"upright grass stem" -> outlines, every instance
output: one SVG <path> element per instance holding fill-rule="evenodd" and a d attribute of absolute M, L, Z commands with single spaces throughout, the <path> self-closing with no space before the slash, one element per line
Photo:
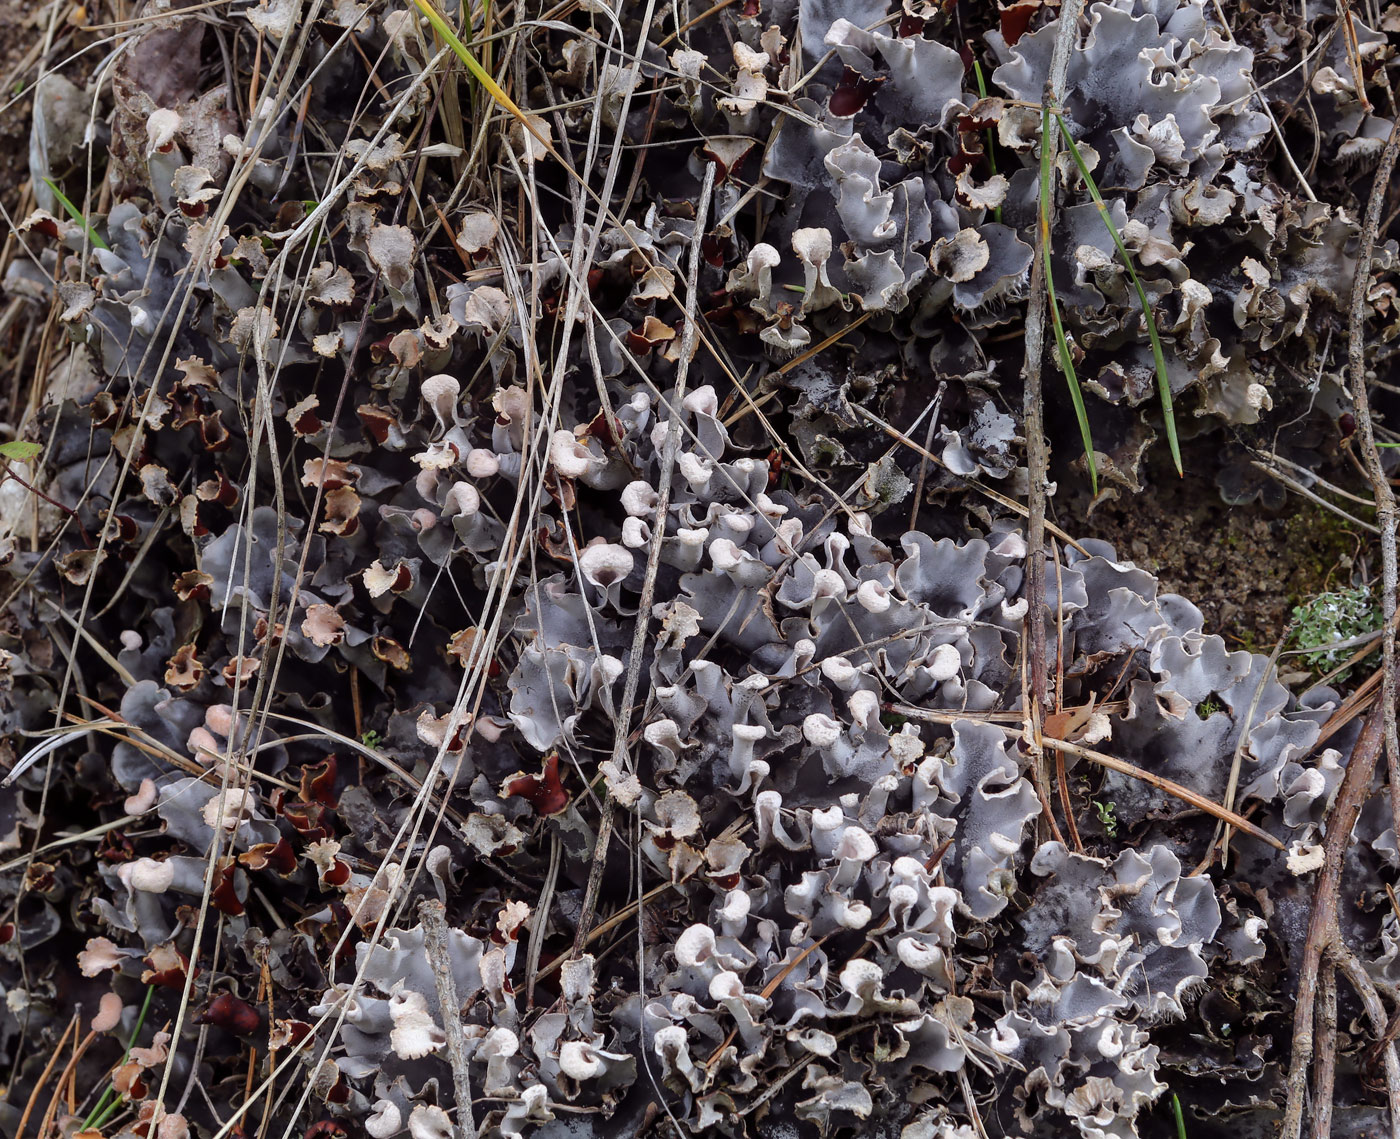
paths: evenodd
<path fill-rule="evenodd" d="M 995 155 L 995 142 L 996 136 L 994 130 L 989 128 L 986 132 L 986 152 L 991 176 L 995 177 L 998 173 Z M 980 98 L 985 99 L 987 95 L 987 89 L 980 63 L 974 58 L 973 67 L 975 80 Z M 1002 220 L 1002 207 L 998 204 L 993 211 L 994 220 L 1000 224 Z"/>
<path fill-rule="evenodd" d="M 90 224 L 82 213 L 76 206 L 51 179 L 46 177 L 42 179 L 69 215 L 71 219 L 83 227 L 89 241 L 93 246 L 105 250 L 111 248 Z"/>
<path fill-rule="evenodd" d="M 470 51 L 430 0 L 414 0 L 415 5 L 427 18 L 437 33 L 459 58 L 472 76 L 495 102 L 523 123 L 527 120 L 525 114 L 506 93 L 483 64 Z M 491 20 L 489 5 L 486 10 L 486 21 Z"/>
<path fill-rule="evenodd" d="M 1084 159 L 1061 114 L 1048 106 L 1042 108 L 1042 141 L 1049 135 L 1053 116 L 1084 183 L 1110 235 L 1138 298 L 1151 347 L 1167 439 L 1175 468 L 1179 476 L 1184 473 L 1171 390 L 1164 354 L 1147 294 L 1117 227 Z M 1081 389 L 1064 327 L 1052 274 L 1049 222 L 1053 177 L 1048 148 L 1042 144 L 1039 186 L 1039 223 L 1041 228 L 1046 287 L 1060 366 L 1066 377 L 1086 456 L 1086 463 L 1093 491 L 1097 494 L 1098 484 L 1091 433 Z M 981 91 L 981 71 L 974 65 Z"/>
<path fill-rule="evenodd" d="M 1184 473 L 1174 414 L 1172 395 L 1163 351 L 1146 291 L 1136 272 L 1132 259 L 1114 222 L 1084 159 L 1062 116 L 1056 112 L 1056 116 L 1062 136 L 1098 211 L 1113 240 L 1114 244 L 1138 297 L 1151 346 L 1168 443 L 1178 476 Z M 1043 122 L 1042 129 L 1048 129 L 1048 124 Z"/>
<path fill-rule="evenodd" d="M 1050 206 L 1053 189 L 1052 171 L 1049 148 L 1042 144 L 1039 189 L 1039 222 L 1044 261 L 1044 276 L 1060 366 L 1066 378 L 1085 451 L 1086 464 L 1093 492 L 1097 495 L 1098 483 L 1094 449 L 1084 401 L 1064 327 L 1054 283 L 1050 234 Z M 1051 110 L 1046 106 L 1042 111 L 1042 141 L 1049 135 Z"/>
<path fill-rule="evenodd" d="M 120 1107 L 121 1097 L 115 1093 L 115 1085 L 109 1082 L 97 1104 L 84 1121 L 81 1131 L 85 1132 L 94 1127 L 100 1127 L 108 1121 Z M 126 1062 L 143 1026 L 151 1004 L 155 986 L 149 985 L 135 1025 L 117 1068 L 120 1069 Z"/>

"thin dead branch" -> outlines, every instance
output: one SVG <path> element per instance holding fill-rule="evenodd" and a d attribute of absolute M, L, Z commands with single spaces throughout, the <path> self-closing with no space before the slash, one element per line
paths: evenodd
<path fill-rule="evenodd" d="M 1384 739 L 1384 714 L 1378 707 L 1371 711 L 1356 744 L 1329 816 L 1323 850 L 1324 860 L 1314 888 L 1312 913 L 1299 967 L 1299 977 L 1293 1025 L 1293 1048 L 1286 1080 L 1287 1100 L 1280 1133 L 1281 1139 L 1300 1139 L 1307 1098 L 1308 1075 L 1314 1061 L 1321 972 L 1326 955 L 1345 948 L 1337 915 L 1344 858 L 1355 824 L 1372 790 L 1372 782 Z M 1400 1100 L 1391 1100 L 1392 1135 L 1400 1135 Z"/>
<path fill-rule="evenodd" d="M 1362 233 L 1350 301 L 1348 332 L 1348 364 L 1350 388 L 1362 461 L 1374 495 L 1382 561 L 1381 597 L 1383 620 L 1382 697 L 1386 757 L 1392 795 L 1393 822 L 1400 835 L 1400 738 L 1397 734 L 1396 637 L 1397 589 L 1397 507 L 1395 494 L 1379 457 L 1367 385 L 1365 316 L 1370 285 L 1372 260 L 1385 201 L 1400 148 L 1400 118 L 1395 119 L 1375 173 L 1363 221 Z M 1348 7 L 1342 6 L 1350 51 L 1355 49 L 1355 31 Z"/>
<path fill-rule="evenodd" d="M 1026 316 L 1026 354 L 1022 373 L 1024 381 L 1023 407 L 1028 475 L 1027 538 L 1028 549 L 1024 593 L 1028 608 L 1022 626 L 1022 654 L 1024 661 L 1024 734 L 1046 823 L 1058 835 L 1048 792 L 1049 778 L 1042 731 L 1048 704 L 1046 649 L 1048 615 L 1045 611 L 1046 540 L 1045 535 L 1049 450 L 1044 431 L 1044 396 L 1042 380 L 1049 285 L 1045 278 L 1055 207 L 1055 157 L 1059 151 L 1060 131 L 1047 130 L 1041 136 L 1042 166 L 1050 166 L 1051 186 L 1044 187 L 1031 265 L 1030 292 Z M 1042 97 L 1043 104 L 1055 113 L 1063 96 L 1070 57 L 1078 43 L 1083 0 L 1067 0 L 1060 7 L 1056 37 Z"/>
<path fill-rule="evenodd" d="M 468 1052 L 461 1020 L 461 1007 L 456 989 L 444 905 L 438 899 L 425 899 L 420 902 L 418 912 L 423 925 L 425 947 L 437 992 L 453 1077 L 456 1112 L 456 1128 L 459 1139 L 474 1139 L 477 1133 L 473 1115 Z"/>

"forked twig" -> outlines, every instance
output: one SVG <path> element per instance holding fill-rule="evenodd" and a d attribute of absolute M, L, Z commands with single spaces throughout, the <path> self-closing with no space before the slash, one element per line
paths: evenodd
<path fill-rule="evenodd" d="M 1356 517 L 1311 490 L 1300 481 L 1271 465 L 1258 460 L 1250 460 L 1251 466 L 1274 479 L 1282 485 L 1322 508 L 1335 514 L 1351 525 L 1373 534 L 1380 534 L 1379 529 L 1370 523 Z"/>
<path fill-rule="evenodd" d="M 1389 1032 L 1386 1011 L 1372 979 L 1356 955 L 1343 943 L 1339 942 L 1332 947 L 1331 956 L 1336 966 L 1350 983 L 1362 1002 L 1377 1038 L 1376 1048 L 1382 1053 L 1387 1091 L 1392 1117 L 1392 1135 L 1397 1129 L 1396 1118 L 1397 1114 L 1396 1105 L 1400 1103 L 1400 1055 Z"/>
<path fill-rule="evenodd" d="M 1345 852 L 1364 804 L 1370 796 L 1371 786 L 1383 740 L 1384 715 L 1379 708 L 1372 708 L 1354 749 L 1327 823 L 1323 865 L 1316 880 L 1312 913 L 1300 965 L 1293 1029 L 1293 1051 L 1286 1080 L 1287 1100 L 1279 1139 L 1300 1139 L 1307 1094 L 1308 1073 L 1314 1059 L 1316 1019 L 1320 990 L 1320 974 L 1325 955 L 1345 950 L 1338 919 L 1338 897 Z M 1395 1098 L 1391 1098 L 1391 1135 L 1400 1135 L 1400 1116 Z"/>

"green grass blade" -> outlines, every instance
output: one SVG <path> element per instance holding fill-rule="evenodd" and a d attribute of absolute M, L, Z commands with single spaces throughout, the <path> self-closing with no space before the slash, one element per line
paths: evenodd
<path fill-rule="evenodd" d="M 1170 451 L 1179 477 L 1184 473 L 1174 415 L 1173 403 L 1164 355 L 1146 292 L 1138 276 L 1128 251 L 1078 147 L 1062 117 L 1056 115 L 1061 133 L 1097 208 L 1112 238 L 1137 294 L 1147 329 L 1157 376 L 1159 393 Z"/>
<path fill-rule="evenodd" d="M 986 132 L 986 150 L 991 176 L 995 177 L 998 173 L 994 150 L 995 140 L 995 132 L 989 128 Z M 987 99 L 987 90 L 980 63 L 974 58 L 973 67 L 975 80 L 980 98 Z M 1002 223 L 1002 206 L 996 206 L 993 211 L 994 219 L 997 223 Z"/>
<path fill-rule="evenodd" d="M 81 212 L 52 180 L 46 177 L 43 181 L 54 194 L 72 220 L 83 227 L 90 243 L 96 247 L 106 250 L 111 249 L 103 238 L 95 231 Z"/>
<path fill-rule="evenodd" d="M 81 1130 L 86 1131 L 110 1118 L 120 1103 L 120 1096 L 109 1102 L 115 1091 L 114 1086 L 110 1082 L 103 1094 L 84 1122 Z M 154 992 L 155 985 L 148 985 L 146 995 L 133 1030 L 121 1059 L 117 1066 L 119 1068 L 126 1063 L 132 1048 L 138 1038 L 149 1010 Z"/>
<path fill-rule="evenodd" d="M 1085 452 L 1086 463 L 1093 493 L 1098 494 L 1098 483 L 1094 448 L 1085 405 L 1070 350 L 1064 330 L 1062 318 L 1050 274 L 1050 253 L 1048 247 L 1045 254 L 1048 297 L 1060 366 L 1066 377 Z"/>
<path fill-rule="evenodd" d="M 578 180 L 548 138 L 536 128 L 524 111 L 514 102 L 484 66 L 468 49 L 431 0 L 413 0 L 415 4 L 472 75 L 487 93 L 489 97 L 518 121 L 522 129 L 536 140 L 547 154 L 560 163 L 571 176 Z M 489 5 L 485 10 L 488 23 L 492 15 Z M 590 196 L 596 198 L 590 191 Z"/>
<path fill-rule="evenodd" d="M 1084 447 L 1087 468 L 1093 493 L 1098 494 L 1098 484 L 1094 449 L 1085 405 L 1064 328 L 1054 284 L 1052 264 L 1049 207 L 1053 185 L 1049 149 L 1046 143 L 1050 130 L 1050 111 L 1046 108 L 1042 114 L 1042 138 L 1040 180 L 1039 222 L 1044 262 L 1044 272 L 1049 310 L 1051 314 L 1060 365 L 1066 379 Z"/>
<path fill-rule="evenodd" d="M 471 53 L 443 16 L 429 0 L 413 0 L 417 7 L 427 18 L 437 33 L 459 58 L 472 76 L 487 92 L 493 100 L 515 117 L 529 130 L 530 126 L 523 111 L 515 104 L 476 57 Z M 546 146 L 546 140 L 540 139 Z"/>
<path fill-rule="evenodd" d="M 494 74 L 493 57 L 493 44 L 492 33 L 493 11 L 491 0 L 483 0 L 483 37 L 482 54 L 483 66 L 488 73 Z"/>
<path fill-rule="evenodd" d="M 1175 1092 L 1171 1096 L 1173 1112 L 1177 1135 L 1177 1139 L 1187 1139 L 1186 1131 L 1183 1113 L 1179 1098 Z"/>

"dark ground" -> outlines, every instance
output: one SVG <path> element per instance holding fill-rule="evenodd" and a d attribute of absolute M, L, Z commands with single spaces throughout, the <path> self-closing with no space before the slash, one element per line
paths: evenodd
<path fill-rule="evenodd" d="M 1292 498 L 1282 511 L 1270 511 L 1259 505 L 1231 506 L 1222 501 L 1211 479 L 1188 476 L 1184 479 L 1159 478 L 1143 493 L 1103 504 L 1086 519 L 1081 513 L 1060 514 L 1059 523 L 1072 533 L 1113 542 L 1120 555 L 1161 578 L 1162 589 L 1183 594 L 1204 612 L 1207 629 L 1240 646 L 1268 653 L 1286 626 L 1292 607 L 1320 592 L 1346 584 L 1350 572 L 1345 563 L 1357 552 L 1361 540 L 1339 518 L 1319 508 Z"/>

